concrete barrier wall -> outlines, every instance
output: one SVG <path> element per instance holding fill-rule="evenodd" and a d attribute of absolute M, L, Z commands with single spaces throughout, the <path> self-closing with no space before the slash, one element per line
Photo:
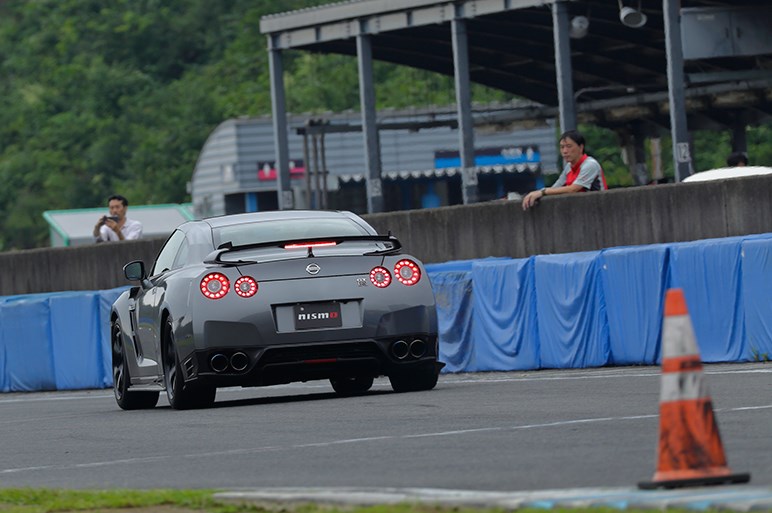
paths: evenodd
<path fill-rule="evenodd" d="M 62 247 L 0 253 L 0 296 L 46 292 L 84 290 L 104 290 L 129 285 L 123 274 L 123 265 L 131 260 L 140 259 L 148 263 L 154 260 L 165 240 L 164 238 L 96 244 L 92 246 Z"/>
<path fill-rule="evenodd" d="M 772 175 L 710 182 L 651 186 L 547 198 L 533 210 L 523 212 L 519 201 L 497 201 L 470 205 L 366 215 L 366 219 L 381 233 L 391 232 L 401 240 L 407 251 L 428 263 L 496 256 L 519 258 L 540 254 L 587 251 L 619 246 L 674 242 L 772 232 Z M 142 258 L 148 264 L 153 261 L 164 240 L 152 239 L 67 248 L 56 248 L 0 253 L 0 296 L 70 290 L 104 290 L 127 285 L 122 273 L 122 266 L 129 261 Z"/>
<path fill-rule="evenodd" d="M 761 176 L 715 182 L 659 185 L 546 198 L 535 208 L 527 212 L 522 211 L 520 202 L 502 201 L 434 209 L 366 215 L 367 220 L 381 232 L 392 231 L 409 251 L 428 263 L 496 256 L 519 258 L 540 254 L 578 252 L 621 246 L 688 241 L 768 232 L 772 231 L 772 176 Z"/>

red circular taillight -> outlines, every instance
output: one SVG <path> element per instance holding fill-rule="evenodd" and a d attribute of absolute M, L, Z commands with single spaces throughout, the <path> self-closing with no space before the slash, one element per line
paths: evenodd
<path fill-rule="evenodd" d="M 421 272 L 417 264 L 410 260 L 404 259 L 396 263 L 394 270 L 395 275 L 398 281 L 404 285 L 409 286 L 413 285 L 419 281 L 421 277 Z"/>
<path fill-rule="evenodd" d="M 255 279 L 249 276 L 242 276 L 235 281 L 234 285 L 234 289 L 237 295 L 241 297 L 246 298 L 251 297 L 255 295 L 258 289 L 258 285 Z"/>
<path fill-rule="evenodd" d="M 376 287 L 380 288 L 384 288 L 388 286 L 392 280 L 390 272 L 386 268 L 378 266 L 371 270 L 370 275 L 370 280 Z"/>
<path fill-rule="evenodd" d="M 230 283 L 227 277 L 220 273 L 210 273 L 203 278 L 200 283 L 200 289 L 203 295 L 210 299 L 220 299 L 226 295 L 230 287 Z"/>

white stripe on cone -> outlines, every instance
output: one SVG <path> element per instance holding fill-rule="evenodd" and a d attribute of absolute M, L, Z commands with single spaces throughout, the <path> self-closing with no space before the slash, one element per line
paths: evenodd
<path fill-rule="evenodd" d="M 698 349 L 692 324 L 689 315 L 670 315 L 665 317 L 663 322 L 662 343 L 662 356 L 663 362 L 666 358 L 689 356 L 699 356 L 700 354 Z"/>

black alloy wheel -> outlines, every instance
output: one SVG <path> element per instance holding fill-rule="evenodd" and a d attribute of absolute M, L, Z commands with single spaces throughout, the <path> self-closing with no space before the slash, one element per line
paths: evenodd
<path fill-rule="evenodd" d="M 216 387 L 207 387 L 190 383 L 185 383 L 176 349 L 171 318 L 168 318 L 165 325 L 163 340 L 163 359 L 164 381 L 168 401 L 173 409 L 180 410 L 209 407 L 213 404 L 216 393 Z"/>
<path fill-rule="evenodd" d="M 117 403 L 121 409 L 128 410 L 147 409 L 155 407 L 159 398 L 159 392 L 153 391 L 129 391 L 131 382 L 123 339 L 123 333 L 119 322 L 116 319 L 111 326 L 112 370 L 114 395 Z"/>

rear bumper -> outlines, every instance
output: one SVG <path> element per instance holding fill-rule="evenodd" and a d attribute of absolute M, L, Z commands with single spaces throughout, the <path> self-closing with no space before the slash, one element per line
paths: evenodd
<path fill-rule="evenodd" d="M 219 387 L 232 386 L 263 386 L 302 381 L 332 379 L 340 377 L 367 376 L 375 377 L 402 372 L 421 367 L 436 367 L 438 354 L 437 335 L 423 333 L 406 336 L 364 340 L 273 346 L 263 348 L 253 347 L 222 347 L 195 351 L 181 363 L 186 380 Z"/>

